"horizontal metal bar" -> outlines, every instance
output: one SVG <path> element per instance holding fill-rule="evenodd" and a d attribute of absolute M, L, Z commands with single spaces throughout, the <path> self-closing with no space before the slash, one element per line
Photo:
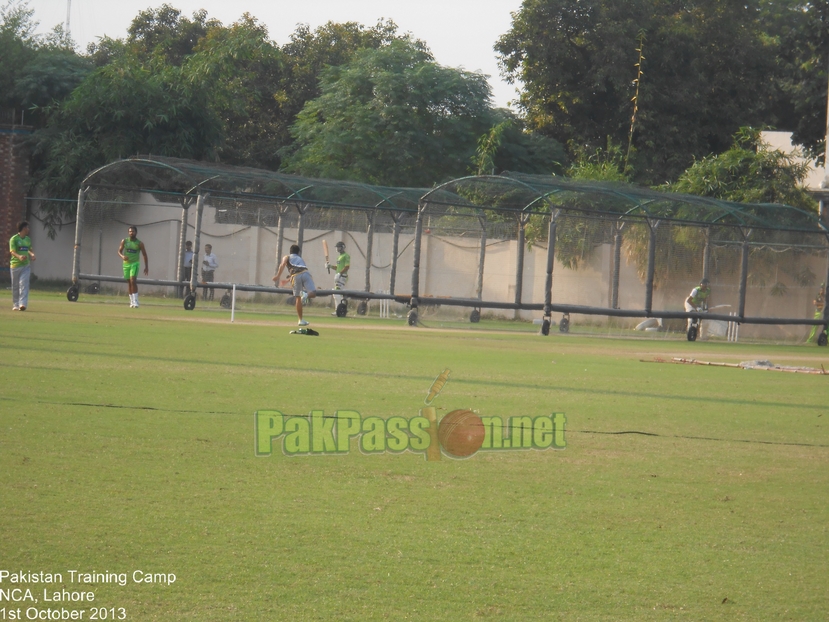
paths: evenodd
<path fill-rule="evenodd" d="M 294 295 L 291 288 L 279 288 L 271 286 L 217 282 L 204 283 L 198 282 L 197 289 L 219 289 L 232 290 L 235 284 L 236 291 L 260 292 L 287 295 Z M 407 305 L 411 297 L 353 290 L 339 290 L 317 289 L 315 293 L 319 296 L 342 295 L 348 298 L 362 300 L 376 299 L 381 300 L 393 300 Z M 137 278 L 136 282 L 143 285 L 181 287 L 189 286 L 189 281 L 181 281 Z M 106 275 L 79 274 L 79 280 L 125 283 L 127 281 L 122 277 Z"/>
<path fill-rule="evenodd" d="M 690 313 L 682 311 L 653 311 L 649 313 L 642 309 L 615 309 L 575 305 L 551 304 L 550 312 L 613 317 L 640 318 L 682 319 L 693 318 L 749 324 L 780 325 L 823 325 L 823 319 L 791 318 L 741 317 L 724 314 L 706 313 Z M 541 303 L 511 303 L 462 298 L 418 297 L 416 306 L 452 306 L 511 310 L 544 311 L 545 305 Z M 353 290 L 341 290 L 317 289 L 317 296 L 341 295 L 347 298 L 359 300 L 390 300 L 404 304 L 410 304 L 412 297 Z M 237 291 L 261 292 L 286 295 L 293 295 L 292 289 L 269 286 L 242 284 L 235 284 Z M 137 279 L 138 284 L 162 286 L 183 287 L 190 283 L 169 280 Z M 116 276 L 80 274 L 78 279 L 90 281 L 125 282 L 125 278 Z M 233 289 L 234 283 L 199 283 L 196 287 L 206 289 Z"/>

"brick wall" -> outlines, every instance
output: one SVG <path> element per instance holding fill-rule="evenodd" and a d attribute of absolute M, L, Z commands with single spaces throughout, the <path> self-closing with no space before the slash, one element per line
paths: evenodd
<path fill-rule="evenodd" d="M 17 224 L 26 217 L 26 205 L 25 200 L 28 182 L 29 159 L 24 146 L 25 139 L 31 132 L 31 128 L 11 125 L 0 125 L 0 242 L 4 250 L 0 253 L 0 267 L 9 267 L 8 241 L 17 231 Z"/>

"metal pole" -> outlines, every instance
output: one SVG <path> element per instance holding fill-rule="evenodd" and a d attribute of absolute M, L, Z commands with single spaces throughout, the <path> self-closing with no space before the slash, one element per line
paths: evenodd
<path fill-rule="evenodd" d="M 180 230 L 177 268 L 176 272 L 178 281 L 184 281 L 184 271 L 185 273 L 184 262 L 186 237 L 188 224 L 189 198 L 182 200 L 182 208 Z M 179 288 L 179 297 L 183 297 L 184 292 L 184 288 Z"/>
<path fill-rule="evenodd" d="M 523 286 L 524 244 L 525 246 L 525 228 L 526 222 L 525 215 L 521 214 L 518 218 L 518 222 L 519 226 L 518 231 L 517 247 L 516 266 L 516 277 L 515 297 L 514 301 L 517 306 L 521 303 Z M 515 319 L 520 318 L 520 309 L 516 308 L 514 312 Z"/>
<path fill-rule="evenodd" d="M 478 218 L 481 229 L 479 260 L 477 280 L 476 293 L 478 300 L 482 300 L 482 295 L 484 271 L 487 239 L 487 232 L 486 227 L 487 225 L 485 213 L 479 213 Z"/>
<path fill-rule="evenodd" d="M 747 288 L 749 249 L 748 239 L 752 230 L 744 231 L 741 229 L 743 236 L 741 263 L 741 270 L 739 294 L 738 315 L 740 322 L 745 316 L 745 308 Z"/>
<path fill-rule="evenodd" d="M 413 254 L 413 261 L 411 303 L 412 308 L 417 308 L 417 299 L 419 295 L 420 261 L 421 257 L 421 243 L 423 226 L 422 225 L 422 217 L 426 206 L 419 204 L 415 226 Z"/>
<path fill-rule="evenodd" d="M 547 316 L 551 314 L 553 276 L 557 225 L 557 218 L 560 212 L 559 210 L 555 210 L 551 215 L 548 231 L 547 263 L 546 268 L 545 295 L 545 304 L 544 315 Z"/>
<path fill-rule="evenodd" d="M 659 224 L 659 220 L 652 222 L 648 219 L 647 223 L 650 231 L 649 235 L 647 275 L 646 288 L 645 311 L 649 318 L 652 310 L 653 294 L 653 290 L 655 271 L 656 234 L 656 230 Z"/>
<path fill-rule="evenodd" d="M 622 235 L 622 229 L 625 223 L 615 222 L 613 262 L 612 272 L 611 295 L 611 308 L 615 309 L 619 309 L 618 301 L 620 272 L 621 251 Z"/>
<path fill-rule="evenodd" d="M 300 252 L 302 252 L 302 248 L 304 236 L 304 216 L 307 206 L 303 207 L 297 205 L 297 209 L 299 213 L 298 225 L 297 238 L 297 244 L 300 248 Z"/>
<path fill-rule="evenodd" d="M 371 276 L 372 257 L 373 249 L 373 223 L 375 214 L 373 211 L 366 214 L 367 222 L 367 235 L 366 258 L 365 281 L 365 287 L 364 291 L 370 292 L 371 282 L 370 276 Z"/>
<path fill-rule="evenodd" d="M 278 229 L 274 275 L 277 271 L 282 259 L 282 253 L 284 238 L 284 220 L 283 216 L 285 212 L 285 208 L 284 205 L 280 205 L 278 209 Z"/>
<path fill-rule="evenodd" d="M 80 269 L 80 261 L 81 241 L 83 229 L 84 208 L 85 200 L 88 189 L 81 188 L 78 192 L 78 201 L 76 221 L 76 227 L 73 257 L 72 280 L 73 284 L 77 284 L 79 279 Z"/>
<path fill-rule="evenodd" d="M 392 213 L 393 224 L 393 242 L 389 288 L 389 293 L 394 296 L 398 254 L 400 227 L 400 222 L 401 215 Z"/>
<path fill-rule="evenodd" d="M 200 264 L 199 259 L 200 250 L 202 221 L 204 205 L 209 195 L 200 193 L 197 198 L 197 208 L 195 228 L 194 253 L 193 258 L 193 265 L 191 273 L 190 288 L 191 295 L 196 296 L 196 285 L 198 281 L 198 276 Z"/>
<path fill-rule="evenodd" d="M 710 279 L 710 242 L 711 228 L 707 226 L 704 231 L 705 237 L 705 244 L 703 254 L 703 273 L 702 278 L 706 279 Z"/>
<path fill-rule="evenodd" d="M 824 324 L 819 329 L 826 331 L 829 326 L 829 300 L 827 300 L 826 291 L 824 287 L 824 301 L 823 318 Z M 825 286 L 829 285 L 829 257 L 827 257 L 827 271 L 823 282 Z M 824 214 L 824 222 L 829 224 L 829 214 Z M 829 242 L 829 234 L 825 234 L 828 244 Z"/>
<path fill-rule="evenodd" d="M 102 274 L 103 238 L 103 213 L 101 219 L 99 230 L 99 241 L 98 264 L 98 269 L 97 274 Z M 97 284 L 100 289 L 101 282 L 98 281 Z"/>
<path fill-rule="evenodd" d="M 824 150 L 824 168 L 825 172 L 823 181 L 821 184 L 821 189 L 829 189 L 829 85 L 827 91 L 827 109 L 825 135 Z M 826 207 L 824 198 L 820 203 L 820 211 L 825 223 L 829 222 L 825 216 Z"/>

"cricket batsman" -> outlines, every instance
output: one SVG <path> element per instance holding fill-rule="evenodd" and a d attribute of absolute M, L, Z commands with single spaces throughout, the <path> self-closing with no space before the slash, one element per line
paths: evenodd
<path fill-rule="evenodd" d="M 336 273 L 334 279 L 334 290 L 344 290 L 346 287 L 350 265 L 350 255 L 345 252 L 345 245 L 343 241 L 338 241 L 335 246 L 338 256 L 336 263 Z M 345 298 L 341 295 L 334 294 L 335 312 L 331 315 L 338 316 L 336 310 Z M 326 269 L 330 270 L 331 264 L 327 262 Z"/>

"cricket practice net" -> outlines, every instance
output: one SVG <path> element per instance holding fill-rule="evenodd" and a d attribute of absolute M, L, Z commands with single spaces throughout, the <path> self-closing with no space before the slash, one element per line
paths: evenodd
<path fill-rule="evenodd" d="M 250 169 L 173 159 L 136 157 L 111 164 L 88 175 L 79 194 L 69 299 L 96 287 L 117 291 L 123 287 L 117 248 L 129 225 L 136 225 L 151 257 L 151 274 L 138 282 L 155 295 L 182 299 L 185 308 L 221 304 L 235 288 L 236 300 L 255 308 L 294 302 L 289 284 L 272 280 L 281 257 L 297 243 L 320 291 L 313 304 L 333 312 L 334 273 L 326 268 L 326 246 L 330 265 L 337 264 L 336 242 L 342 242 L 351 260 L 345 294 L 348 313 L 398 318 L 412 326 L 430 322 L 535 321 L 540 333 L 630 334 L 661 338 L 683 338 L 691 315 L 684 310 L 685 299 L 702 278 L 710 279 L 712 292 L 700 335 L 715 339 L 766 339 L 797 342 L 827 318 L 814 301 L 829 272 L 829 244 L 826 224 L 814 213 L 782 205 L 745 205 L 612 184 L 508 173 L 456 179 L 431 189 L 374 187 L 352 182 L 312 179 Z M 208 243 L 219 262 L 211 283 L 200 279 L 204 250 Z M 189 281 L 185 278 L 185 242 L 193 242 L 194 262 Z"/>

